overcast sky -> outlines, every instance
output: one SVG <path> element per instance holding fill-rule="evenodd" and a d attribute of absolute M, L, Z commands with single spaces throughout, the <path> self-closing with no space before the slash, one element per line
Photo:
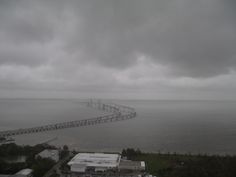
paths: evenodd
<path fill-rule="evenodd" d="M 73 0 L 62 1 L 58 0 L 0 0 L 0 97 L 48 97 L 79 98 L 83 97 L 145 99 L 236 99 L 236 0 Z"/>

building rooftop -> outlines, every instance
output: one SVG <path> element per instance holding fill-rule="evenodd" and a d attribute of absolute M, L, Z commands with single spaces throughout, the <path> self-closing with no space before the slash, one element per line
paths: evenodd
<path fill-rule="evenodd" d="M 58 159 L 59 154 L 58 150 L 49 149 L 45 149 L 45 150 L 41 152 L 38 154 L 36 155 L 39 156 L 40 156 L 44 158 L 50 158 L 56 160 L 54 159 Z"/>
<path fill-rule="evenodd" d="M 119 167 L 121 169 L 134 169 L 139 170 L 137 169 L 141 170 L 145 170 L 145 162 L 143 161 L 136 161 L 126 160 L 122 159 L 120 162 Z"/>
<path fill-rule="evenodd" d="M 21 170 L 15 174 L 11 176 L 14 177 L 26 177 L 30 175 L 31 174 L 33 170 L 31 169 L 23 169 Z"/>
<path fill-rule="evenodd" d="M 23 169 L 21 170 L 17 173 L 16 174 L 24 175 L 28 175 L 32 173 L 32 169 Z"/>
<path fill-rule="evenodd" d="M 92 167 L 117 167 L 119 165 L 120 159 L 120 155 L 118 154 L 114 154 L 96 153 L 79 153 L 67 164 L 70 165 L 77 164 L 84 165 Z"/>

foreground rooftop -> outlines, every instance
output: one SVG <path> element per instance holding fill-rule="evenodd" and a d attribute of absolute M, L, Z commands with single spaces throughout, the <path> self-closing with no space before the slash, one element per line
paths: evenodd
<path fill-rule="evenodd" d="M 109 167 L 111 168 L 116 167 L 119 165 L 120 159 L 120 155 L 118 154 L 114 154 L 96 153 L 78 153 L 69 163 L 68 161 L 68 165 L 72 165 L 77 164 L 85 165 L 88 167 Z"/>

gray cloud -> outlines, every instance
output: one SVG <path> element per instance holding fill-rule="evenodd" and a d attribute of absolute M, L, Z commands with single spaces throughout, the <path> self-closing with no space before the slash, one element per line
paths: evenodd
<path fill-rule="evenodd" d="M 52 14 L 48 8 L 48 10 L 43 6 L 33 1 L 32 2 L 28 1 L 6 1 L 4 0 L 0 2 L 0 16 L 1 24 L 0 28 L 2 35 L 7 36 L 8 40 L 20 44 L 30 42 L 47 42 L 53 39 L 54 28 L 54 24 L 57 19 L 53 16 L 53 12 Z"/>
<path fill-rule="evenodd" d="M 131 65 L 136 61 L 136 55 L 141 54 L 152 57 L 155 62 L 171 66 L 174 73 L 186 76 L 197 77 L 209 77 L 228 72 L 230 68 L 235 68 L 236 52 L 235 53 L 236 37 L 235 14 L 230 10 L 228 2 L 210 0 L 194 1 L 184 0 L 167 2 L 155 1 L 104 1 L 95 3 L 87 2 L 88 8 L 80 7 L 84 9 L 80 14 L 82 21 L 80 29 L 82 35 L 74 38 L 68 42 L 68 48 L 76 50 L 80 49 L 88 55 L 89 59 L 98 60 L 99 63 L 113 67 L 125 67 Z M 78 8 L 79 13 L 81 8 Z"/>
<path fill-rule="evenodd" d="M 41 53 L 39 48 L 35 48 L 31 46 L 32 47 L 26 46 L 28 47 L 22 47 L 18 46 L 12 47 L 9 46 L 9 47 L 1 49 L 0 50 L 0 64 L 13 65 L 25 65 L 33 67 L 38 67 L 36 66 L 42 65 L 46 63 L 48 58 L 46 57 L 44 53 Z"/>
<path fill-rule="evenodd" d="M 133 90 L 154 91 L 157 89 L 171 92 L 183 89 L 192 89 L 198 92 L 207 92 L 212 89 L 219 90 L 233 90 L 236 86 L 234 79 L 236 64 L 236 25 L 235 21 L 236 15 L 235 11 L 236 5 L 234 1 L 230 0 L 223 1 L 219 0 L 173 0 L 169 1 L 147 0 L 85 0 L 53 1 L 1 0 L 0 6 L 0 89 L 24 89 L 49 90 L 53 89 L 79 91 L 89 90 L 100 92 L 104 87 L 111 92 L 123 92 Z M 226 88 L 221 86 L 218 81 L 226 84 L 233 83 Z"/>

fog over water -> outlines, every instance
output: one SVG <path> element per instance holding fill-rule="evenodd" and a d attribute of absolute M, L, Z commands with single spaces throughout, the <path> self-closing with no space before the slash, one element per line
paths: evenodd
<path fill-rule="evenodd" d="M 130 106 L 136 109 L 138 116 L 133 119 L 121 122 L 111 123 L 85 127 L 74 128 L 20 136 L 15 137 L 18 144 L 35 144 L 43 142 L 55 137 L 58 138 L 50 144 L 58 146 L 68 144 L 71 149 L 102 151 L 119 151 L 123 148 L 131 147 L 138 148 L 144 151 L 167 152 L 194 153 L 227 154 L 236 154 L 236 116 L 235 101 L 189 101 L 139 100 L 113 100 L 113 102 Z M 0 99 L 0 130 L 30 127 L 52 123 L 88 118 L 100 115 L 104 115 L 104 112 L 88 108 L 79 102 L 82 100 L 30 99 Z"/>

